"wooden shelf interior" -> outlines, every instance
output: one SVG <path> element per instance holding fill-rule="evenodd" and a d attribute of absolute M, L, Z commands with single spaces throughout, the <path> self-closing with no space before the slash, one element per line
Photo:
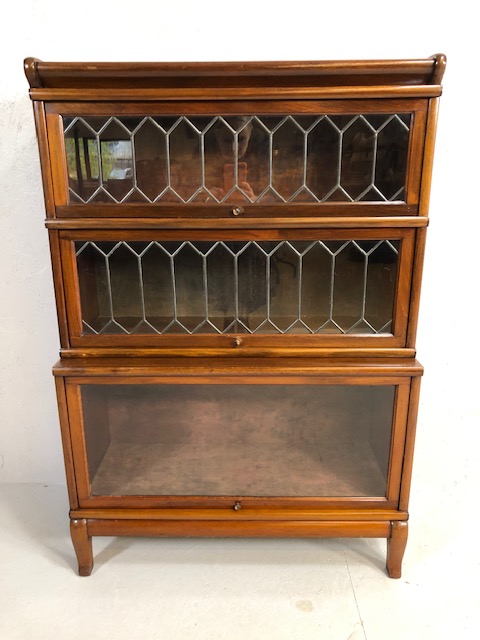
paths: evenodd
<path fill-rule="evenodd" d="M 395 389 L 394 385 L 282 385 L 180 384 L 92 385 L 82 386 L 82 396 L 86 443 L 92 495 L 281 496 L 384 496 L 386 489 Z"/>

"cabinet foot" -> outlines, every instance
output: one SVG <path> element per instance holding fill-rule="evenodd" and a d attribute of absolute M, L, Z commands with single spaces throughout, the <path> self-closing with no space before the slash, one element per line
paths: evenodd
<path fill-rule="evenodd" d="M 78 572 L 80 576 L 88 576 L 91 574 L 93 567 L 93 557 L 92 540 L 88 533 L 87 524 L 87 519 L 75 519 L 70 521 L 70 529 L 71 537 L 78 563 Z"/>
<path fill-rule="evenodd" d="M 402 570 L 402 562 L 407 542 L 408 534 L 408 521 L 395 521 L 391 523 L 391 534 L 387 541 L 387 561 L 386 565 L 388 574 L 391 578 L 400 578 Z"/>

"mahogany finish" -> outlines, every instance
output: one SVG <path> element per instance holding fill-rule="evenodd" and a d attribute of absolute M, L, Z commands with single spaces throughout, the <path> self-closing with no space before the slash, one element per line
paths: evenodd
<path fill-rule="evenodd" d="M 440 54 L 421 60 L 194 63 L 76 63 L 24 60 L 37 129 L 62 356 L 54 368 L 70 507 L 71 536 L 82 577 L 93 570 L 92 536 L 382 537 L 388 539 L 387 573 L 399 579 L 407 539 L 409 498 L 421 374 L 415 348 L 439 96 L 446 58 Z"/>

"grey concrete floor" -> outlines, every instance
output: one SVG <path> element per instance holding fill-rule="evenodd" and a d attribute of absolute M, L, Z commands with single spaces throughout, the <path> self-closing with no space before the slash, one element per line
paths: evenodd
<path fill-rule="evenodd" d="M 64 486 L 0 485 L 0 639 L 5 640 L 147 639 L 244 640 L 307 640 L 312 639 L 341 640 L 427 640 L 477 638 L 480 598 L 477 583 L 479 565 L 474 537 L 468 534 L 467 516 L 463 525 L 459 517 L 447 527 L 419 518 L 412 520 L 402 579 L 393 581 L 385 575 L 385 540 L 266 540 L 94 538 L 95 568 L 90 578 L 79 578 L 68 531 L 66 490 Z"/>

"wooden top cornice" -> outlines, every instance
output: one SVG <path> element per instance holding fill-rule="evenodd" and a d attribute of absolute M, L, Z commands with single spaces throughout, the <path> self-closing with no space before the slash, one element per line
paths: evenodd
<path fill-rule="evenodd" d="M 217 97 L 224 99 L 256 99 L 372 97 L 434 97 L 441 94 L 441 83 L 447 58 L 441 53 L 425 59 L 402 60 L 249 62 L 47 62 L 31 57 L 25 59 L 24 68 L 30 87 L 31 98 L 35 100 L 99 100 L 210 99 Z"/>

